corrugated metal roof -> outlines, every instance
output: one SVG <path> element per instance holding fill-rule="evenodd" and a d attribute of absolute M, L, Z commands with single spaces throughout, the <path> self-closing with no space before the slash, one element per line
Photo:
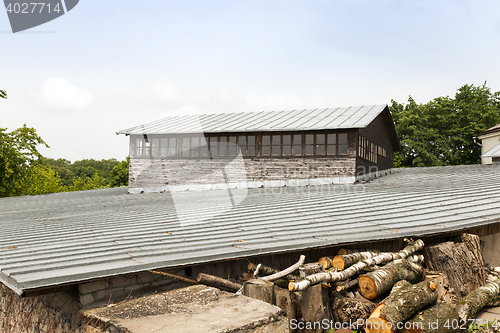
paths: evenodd
<path fill-rule="evenodd" d="M 482 157 L 500 157 L 500 145 L 498 145 L 487 151 L 484 155 L 483 153 Z"/>
<path fill-rule="evenodd" d="M 228 132 L 265 131 L 282 131 L 361 128 L 368 126 L 388 105 L 372 105 L 353 107 L 297 110 L 285 111 L 268 111 L 245 113 L 229 113 L 173 116 L 120 131 L 116 134 L 155 134 Z"/>
<path fill-rule="evenodd" d="M 120 188 L 0 199 L 0 281 L 18 292 L 26 290 L 145 270 L 214 261 L 232 258 L 358 242 L 426 235 L 500 222 L 500 166 L 467 166 L 402 169 L 398 172 L 363 184 L 297 187 L 293 188 L 237 190 L 246 192 L 246 197 L 239 205 L 224 211 L 224 205 L 204 205 L 225 191 L 201 191 L 184 193 L 186 201 L 176 200 L 177 208 L 189 207 L 190 211 L 184 218 L 192 223 L 179 223 L 171 193 L 127 194 L 127 188 Z"/>

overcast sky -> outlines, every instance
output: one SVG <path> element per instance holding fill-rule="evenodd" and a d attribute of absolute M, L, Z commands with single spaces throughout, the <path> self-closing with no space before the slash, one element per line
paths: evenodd
<path fill-rule="evenodd" d="M 188 1 L 151 0 L 141 1 L 114 1 L 82 0 L 73 10 L 55 20 L 21 33 L 12 34 L 6 12 L 0 9 L 0 89 L 8 90 L 9 100 L 0 100 L 0 126 L 12 130 L 25 124 L 34 128 L 52 148 L 40 150 L 45 156 L 72 160 L 114 158 L 121 160 L 128 154 L 128 137 L 115 135 L 116 131 L 144 123 L 189 107 L 201 113 L 313 108 L 390 103 L 391 99 L 405 103 L 411 94 L 420 104 L 439 96 L 454 95 L 456 89 L 465 84 L 480 85 L 485 82 L 494 91 L 500 91 L 500 1 L 373 0 L 325 1 Z"/>

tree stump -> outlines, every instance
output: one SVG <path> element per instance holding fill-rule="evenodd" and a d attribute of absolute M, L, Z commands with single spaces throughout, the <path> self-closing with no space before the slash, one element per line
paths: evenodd
<path fill-rule="evenodd" d="M 299 268 L 300 276 L 301 278 L 317 273 L 325 271 L 324 270 L 324 265 L 318 262 L 314 262 L 316 263 L 311 263 L 305 264 Z"/>
<path fill-rule="evenodd" d="M 246 281 L 243 285 L 243 295 L 263 301 L 268 303 L 273 304 L 273 300 L 274 284 L 271 282 L 258 279 L 253 279 Z"/>
<path fill-rule="evenodd" d="M 459 299 L 468 294 L 478 287 L 484 285 L 486 281 L 486 273 L 484 261 L 480 246 L 479 236 L 470 234 L 462 234 L 460 243 L 448 242 L 442 243 L 432 246 L 425 247 L 423 251 L 428 269 L 434 271 L 443 271 L 448 277 L 450 287 L 454 289 Z"/>
<path fill-rule="evenodd" d="M 323 303 L 323 288 L 321 284 L 319 284 L 311 287 L 306 290 L 301 292 L 300 303 L 302 318 L 305 323 L 311 323 L 312 328 L 315 323 L 321 323 L 325 316 L 325 307 Z M 317 328 L 307 329 L 307 328 L 303 331 L 306 333 L 322 333 L 322 327 L 315 327 Z"/>
<path fill-rule="evenodd" d="M 355 322 L 359 319 L 363 321 L 367 320 L 370 315 L 375 308 L 376 304 L 368 301 L 363 301 L 359 299 L 355 298 L 351 298 L 343 297 L 338 291 L 333 298 L 331 303 L 332 309 L 333 318 L 336 322 L 345 323 L 350 323 Z M 358 327 L 359 330 L 363 327 Z"/>

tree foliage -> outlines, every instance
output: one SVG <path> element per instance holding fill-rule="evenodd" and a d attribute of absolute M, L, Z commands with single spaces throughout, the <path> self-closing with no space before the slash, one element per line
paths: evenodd
<path fill-rule="evenodd" d="M 395 166 L 407 167 L 473 164 L 480 162 L 481 150 L 480 142 L 474 139 L 475 135 L 499 123 L 500 119 L 500 92 L 493 93 L 484 83 L 482 86 L 466 85 L 459 88 L 454 97 L 439 97 L 425 104 L 418 104 L 410 97 L 406 105 L 392 101 L 391 110 L 403 151 L 395 155 L 394 162 Z"/>
<path fill-rule="evenodd" d="M 37 149 L 38 144 L 48 146 L 36 133 L 35 129 L 27 127 L 25 124 L 24 126 L 8 133 L 5 128 L 0 128 L 0 197 L 22 195 L 26 193 L 27 184 L 31 176 L 32 170 L 39 162 L 41 156 Z"/>
<path fill-rule="evenodd" d="M 128 186 L 129 170 L 129 157 L 128 157 L 123 161 L 112 169 L 109 175 L 109 186 L 112 187 Z"/>
<path fill-rule="evenodd" d="M 2 98 L 7 99 L 7 95 L 6 91 L 2 90 L 0 90 L 0 98 Z"/>

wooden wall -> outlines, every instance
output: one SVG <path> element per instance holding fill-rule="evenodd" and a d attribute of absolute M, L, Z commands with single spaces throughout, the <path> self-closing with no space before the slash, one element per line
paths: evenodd
<path fill-rule="evenodd" d="M 237 159 L 236 160 L 218 159 L 211 160 L 207 159 L 130 159 L 129 180 L 129 187 L 134 188 L 171 185 L 200 184 L 213 184 L 231 182 L 283 180 L 290 179 L 308 179 L 338 177 L 355 177 L 355 156 L 338 156 L 336 157 L 317 157 L 283 158 L 262 157 Z M 220 171 L 223 167 L 225 174 Z"/>

